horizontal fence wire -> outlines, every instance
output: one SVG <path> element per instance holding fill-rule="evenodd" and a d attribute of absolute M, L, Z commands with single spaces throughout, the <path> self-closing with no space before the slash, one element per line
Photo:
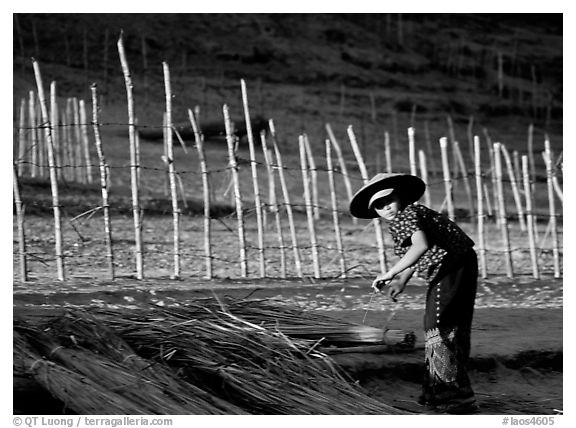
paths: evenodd
<path fill-rule="evenodd" d="M 371 224 L 350 218 L 346 179 L 355 191 L 364 183 L 358 164 L 347 158 L 335 163 L 332 170 L 337 182 L 337 206 L 332 206 L 327 189 L 328 168 L 321 149 L 314 145 L 314 165 L 305 166 L 315 196 L 310 204 L 304 200 L 304 184 L 297 154 L 284 149 L 282 165 L 274 154 L 268 162 L 258 142 L 257 159 L 247 158 L 246 147 L 236 135 L 235 166 L 225 154 L 223 139 L 210 147 L 219 149 L 209 157 L 206 172 L 201 171 L 197 157 L 198 141 L 180 137 L 178 127 L 138 123 L 135 129 L 175 133 L 174 146 L 181 149 L 173 160 L 177 179 L 177 204 L 182 225 L 180 254 L 183 276 L 203 276 L 206 258 L 213 260 L 215 277 L 239 277 L 240 271 L 238 230 L 231 171 L 236 168 L 241 176 L 240 191 L 244 215 L 248 273 L 250 277 L 258 277 L 257 254 L 262 250 L 266 256 L 266 278 L 312 276 L 313 254 L 318 249 L 323 278 L 362 277 L 378 274 L 378 248 Z M 172 210 L 167 190 L 168 172 L 164 142 L 140 141 L 139 161 L 134 165 L 128 158 L 128 133 L 113 136 L 114 145 L 124 144 L 122 149 L 105 142 L 107 188 L 110 192 L 110 202 L 104 206 L 99 198 L 101 162 L 96 159 L 93 134 L 89 131 L 95 126 L 114 133 L 117 128 L 127 129 L 131 124 L 120 122 L 69 121 L 55 125 L 26 115 L 14 129 L 14 161 L 27 221 L 25 254 L 29 278 L 49 278 L 55 271 L 54 239 L 47 221 L 41 221 L 55 208 L 61 208 L 65 216 L 63 258 L 71 276 L 90 267 L 104 275 L 108 261 L 99 213 L 106 207 L 112 211 L 111 225 L 114 251 L 113 261 L 118 277 L 134 274 L 134 238 L 128 216 L 134 208 L 129 189 L 130 171 L 136 167 L 141 194 L 141 226 L 146 276 L 153 276 L 160 272 L 170 275 L 173 252 L 170 227 Z M 515 222 L 519 217 L 516 197 L 526 198 L 519 169 L 502 173 L 507 224 L 503 225 L 494 194 L 496 176 L 490 152 L 484 147 L 481 179 L 485 187 L 484 213 L 477 214 L 475 172 L 462 171 L 455 161 L 449 174 L 452 195 L 445 194 L 446 179 L 441 170 L 427 168 L 427 186 L 432 208 L 447 213 L 446 198 L 454 198 L 456 220 L 475 241 L 479 217 L 485 220 L 490 240 L 482 250 L 488 262 L 490 275 L 505 275 L 502 255 L 510 255 L 515 266 L 514 275 L 528 275 L 532 273 L 528 254 L 535 249 L 526 247 L 527 233 Z M 556 230 L 551 230 L 550 218 L 563 219 L 562 212 L 550 212 L 548 203 L 540 202 L 529 214 L 536 216 L 537 249 L 542 273 L 551 274 L 552 258 L 557 259 L 563 249 Z M 49 166 L 45 135 L 47 131 L 53 133 L 57 173 L 61 199 L 57 207 L 50 200 Z M 553 178 L 548 171 L 532 171 L 530 185 L 542 191 L 551 178 L 558 180 L 561 170 L 561 154 L 552 167 Z M 202 213 L 201 178 L 204 173 L 209 177 L 212 208 L 219 212 L 207 216 Z M 250 165 L 256 165 L 261 199 L 260 207 L 255 207 L 250 177 Z M 320 238 L 318 243 L 312 244 L 306 222 L 307 208 L 314 210 L 314 223 Z M 258 208 L 263 210 L 265 227 L 264 248 L 259 247 L 256 223 Z M 340 216 L 343 241 L 343 253 L 337 246 L 332 220 L 334 211 Z M 212 253 L 207 255 L 202 245 L 205 218 L 210 220 Z M 388 260 L 394 260 L 391 237 L 384 226 L 384 242 Z M 284 198 L 280 184 L 280 172 L 289 182 L 289 203 Z M 499 235 L 503 227 L 509 228 L 511 244 L 505 249 Z M 421 147 L 430 164 L 439 165 L 438 154 Z M 288 210 L 295 216 L 295 235 L 290 237 Z M 385 166 L 374 162 L 367 162 L 370 171 L 384 170 Z M 302 274 L 298 275 L 295 252 L 301 252 Z M 342 271 L 341 258 L 348 259 L 349 270 Z M 273 136 L 269 128 L 264 134 L 271 146 Z M 20 260 L 20 251 L 14 246 L 14 261 Z M 408 171 L 407 163 L 394 172 Z M 513 194 L 513 186 L 519 186 L 518 194 Z M 277 215 L 280 223 L 275 225 Z"/>

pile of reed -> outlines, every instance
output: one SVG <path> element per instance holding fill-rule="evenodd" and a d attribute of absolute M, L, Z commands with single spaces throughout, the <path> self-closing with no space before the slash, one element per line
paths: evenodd
<path fill-rule="evenodd" d="M 366 395 L 361 388 L 337 368 L 329 357 L 317 350 L 318 342 L 302 338 L 289 338 L 273 320 L 273 309 L 277 308 L 276 314 L 281 320 L 291 310 L 263 301 L 222 301 L 215 299 L 201 299 L 188 305 L 170 308 L 153 307 L 143 310 L 97 309 L 75 310 L 35 325 L 16 319 L 14 329 L 14 369 L 30 376 L 62 402 L 72 412 L 90 414 L 398 414 L 404 412 Z M 305 324 L 304 315 L 291 318 Z M 329 318 L 323 318 L 326 328 Z"/>

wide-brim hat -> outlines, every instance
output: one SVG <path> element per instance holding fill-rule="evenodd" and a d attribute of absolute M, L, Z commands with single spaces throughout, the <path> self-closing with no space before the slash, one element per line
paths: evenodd
<path fill-rule="evenodd" d="M 379 192 L 390 189 L 390 192 L 381 192 L 382 197 L 394 190 L 405 206 L 420 199 L 424 192 L 426 185 L 419 177 L 410 174 L 394 173 L 379 173 L 367 182 L 363 187 L 359 189 L 351 199 L 349 208 L 350 212 L 354 217 L 366 219 L 375 218 L 379 216 L 374 209 L 370 208 L 371 203 L 376 199 L 372 198 Z"/>

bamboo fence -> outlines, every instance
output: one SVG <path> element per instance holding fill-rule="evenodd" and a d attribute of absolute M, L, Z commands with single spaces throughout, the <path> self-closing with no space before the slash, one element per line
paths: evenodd
<path fill-rule="evenodd" d="M 380 219 L 372 220 L 374 245 L 359 247 L 354 235 L 365 231 L 368 226 L 349 216 L 347 205 L 355 190 L 370 179 L 365 156 L 351 125 L 345 129 L 350 147 L 343 148 L 329 122 L 325 124 L 325 162 L 321 162 L 307 134 L 303 131 L 298 138 L 298 163 L 282 154 L 273 119 L 268 119 L 267 129 L 260 131 L 258 148 L 249 109 L 246 82 L 241 80 L 242 105 L 247 133 L 249 160 L 242 159 L 236 127 L 227 104 L 222 107 L 228 163 L 223 169 L 208 168 L 204 135 L 196 113 L 187 109 L 199 166 L 176 170 L 176 163 L 181 164 L 173 144 L 173 135 L 177 136 L 187 156 L 186 143 L 173 122 L 172 91 L 168 64 L 163 62 L 166 108 L 162 127 L 165 133 L 164 163 L 158 168 L 143 164 L 138 138 L 139 123 L 136 117 L 132 81 L 121 36 L 118 41 L 118 50 L 126 87 L 130 165 L 115 167 L 129 169 L 131 204 L 134 229 L 134 265 L 137 279 L 144 279 L 144 226 L 141 193 L 147 184 L 149 170 L 163 171 L 172 208 L 173 279 L 183 278 L 182 253 L 188 251 L 181 244 L 182 207 L 186 207 L 185 191 L 192 174 L 199 174 L 198 184 L 202 186 L 203 267 L 197 270 L 207 279 L 214 278 L 216 262 L 239 266 L 239 276 L 246 278 L 255 270 L 260 278 L 273 276 L 271 266 L 278 260 L 278 277 L 350 277 L 351 261 L 357 253 L 370 248 L 379 263 L 379 272 L 386 272 L 391 249 L 385 246 L 385 233 Z M 546 137 L 542 154 L 546 173 L 537 170 L 534 157 L 515 150 L 512 158 L 504 144 L 492 141 L 484 128 L 486 147 L 482 155 L 480 136 L 472 134 L 473 117 L 469 121 L 467 133 L 473 155 L 474 171 L 470 174 L 456 138 L 453 122 L 448 115 L 448 137 L 439 138 L 442 177 L 436 177 L 435 161 L 439 154 L 431 149 L 431 139 L 425 122 L 424 141 L 417 141 L 414 120 L 407 129 L 408 140 L 407 157 L 397 140 L 393 149 L 389 132 L 384 132 L 383 150 L 387 172 L 409 172 L 420 176 L 428 184 L 423 199 L 424 205 L 437 207 L 450 218 L 468 225 L 476 238 L 480 259 L 480 273 L 483 278 L 495 273 L 489 262 L 490 254 L 502 254 L 507 277 L 515 277 L 514 255 L 526 250 L 511 243 L 511 222 L 515 217 L 520 229 L 514 239 L 527 239 L 532 277 L 541 279 L 543 268 L 542 255 L 551 248 L 554 278 L 561 278 L 562 272 L 557 202 L 563 203 L 561 181 L 557 173 L 562 154 L 555 159 Z M 21 185 L 29 179 L 50 181 L 54 222 L 56 274 L 60 281 L 66 280 L 59 182 L 75 182 L 88 187 L 94 182 L 94 170 L 98 171 L 102 202 L 91 211 L 102 210 L 104 221 L 105 262 L 110 279 L 118 278 L 118 254 L 112 232 L 113 197 L 110 193 L 113 172 L 104 154 L 98 98 L 96 84 L 92 84 L 92 137 L 89 132 L 85 100 L 73 98 L 58 101 L 55 81 L 50 86 L 50 102 L 46 103 L 38 62 L 33 61 L 38 92 L 31 91 L 19 104 L 18 131 L 15 135 L 14 196 L 18 244 L 18 275 L 23 282 L 30 279 L 31 253 L 27 247 L 25 226 L 26 196 Z M 220 243 L 214 240 L 214 222 L 223 223 L 233 215 L 236 219 L 236 228 L 225 225 L 236 237 L 239 259 L 229 260 L 215 251 Z M 232 211 L 224 220 L 214 212 L 217 207 L 217 176 L 233 190 Z M 545 214 L 536 212 L 534 192 L 545 174 L 548 202 Z M 494 224 L 499 230 L 500 242 L 487 242 L 485 233 Z M 333 230 L 333 244 L 324 241 L 317 233 L 327 225 Z M 548 217 L 547 227 L 543 237 L 538 236 L 538 220 Z M 530 123 L 528 134 L 528 148 L 534 150 L 533 127 Z M 266 231 L 273 226 L 276 244 L 270 246 Z M 392 155 L 408 159 L 407 165 L 398 165 Z M 346 149 L 350 149 L 356 162 L 346 161 Z M 475 195 L 467 178 L 473 174 L 475 179 Z M 252 185 L 251 192 L 243 185 L 248 175 Z M 92 161 L 91 138 L 95 144 L 96 160 Z M 311 265 L 304 262 L 303 252 L 311 255 Z M 251 231 L 253 212 L 256 220 L 256 234 Z M 305 215 L 305 229 L 298 220 L 300 215 Z M 309 245 L 304 243 L 300 233 L 308 237 Z M 452 166 L 449 162 L 449 146 L 452 150 Z M 227 269 L 227 277 L 238 273 Z M 287 231 L 291 244 L 283 236 Z M 503 175 L 503 164 L 506 168 L 507 178 Z M 514 215 L 508 213 L 513 205 Z"/>

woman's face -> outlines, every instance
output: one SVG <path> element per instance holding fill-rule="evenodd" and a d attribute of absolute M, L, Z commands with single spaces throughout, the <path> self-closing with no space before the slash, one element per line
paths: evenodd
<path fill-rule="evenodd" d="M 378 215 L 388 221 L 393 220 L 401 210 L 401 205 L 399 197 L 394 193 L 389 195 L 378 199 L 372 204 L 372 208 L 375 210 Z"/>

